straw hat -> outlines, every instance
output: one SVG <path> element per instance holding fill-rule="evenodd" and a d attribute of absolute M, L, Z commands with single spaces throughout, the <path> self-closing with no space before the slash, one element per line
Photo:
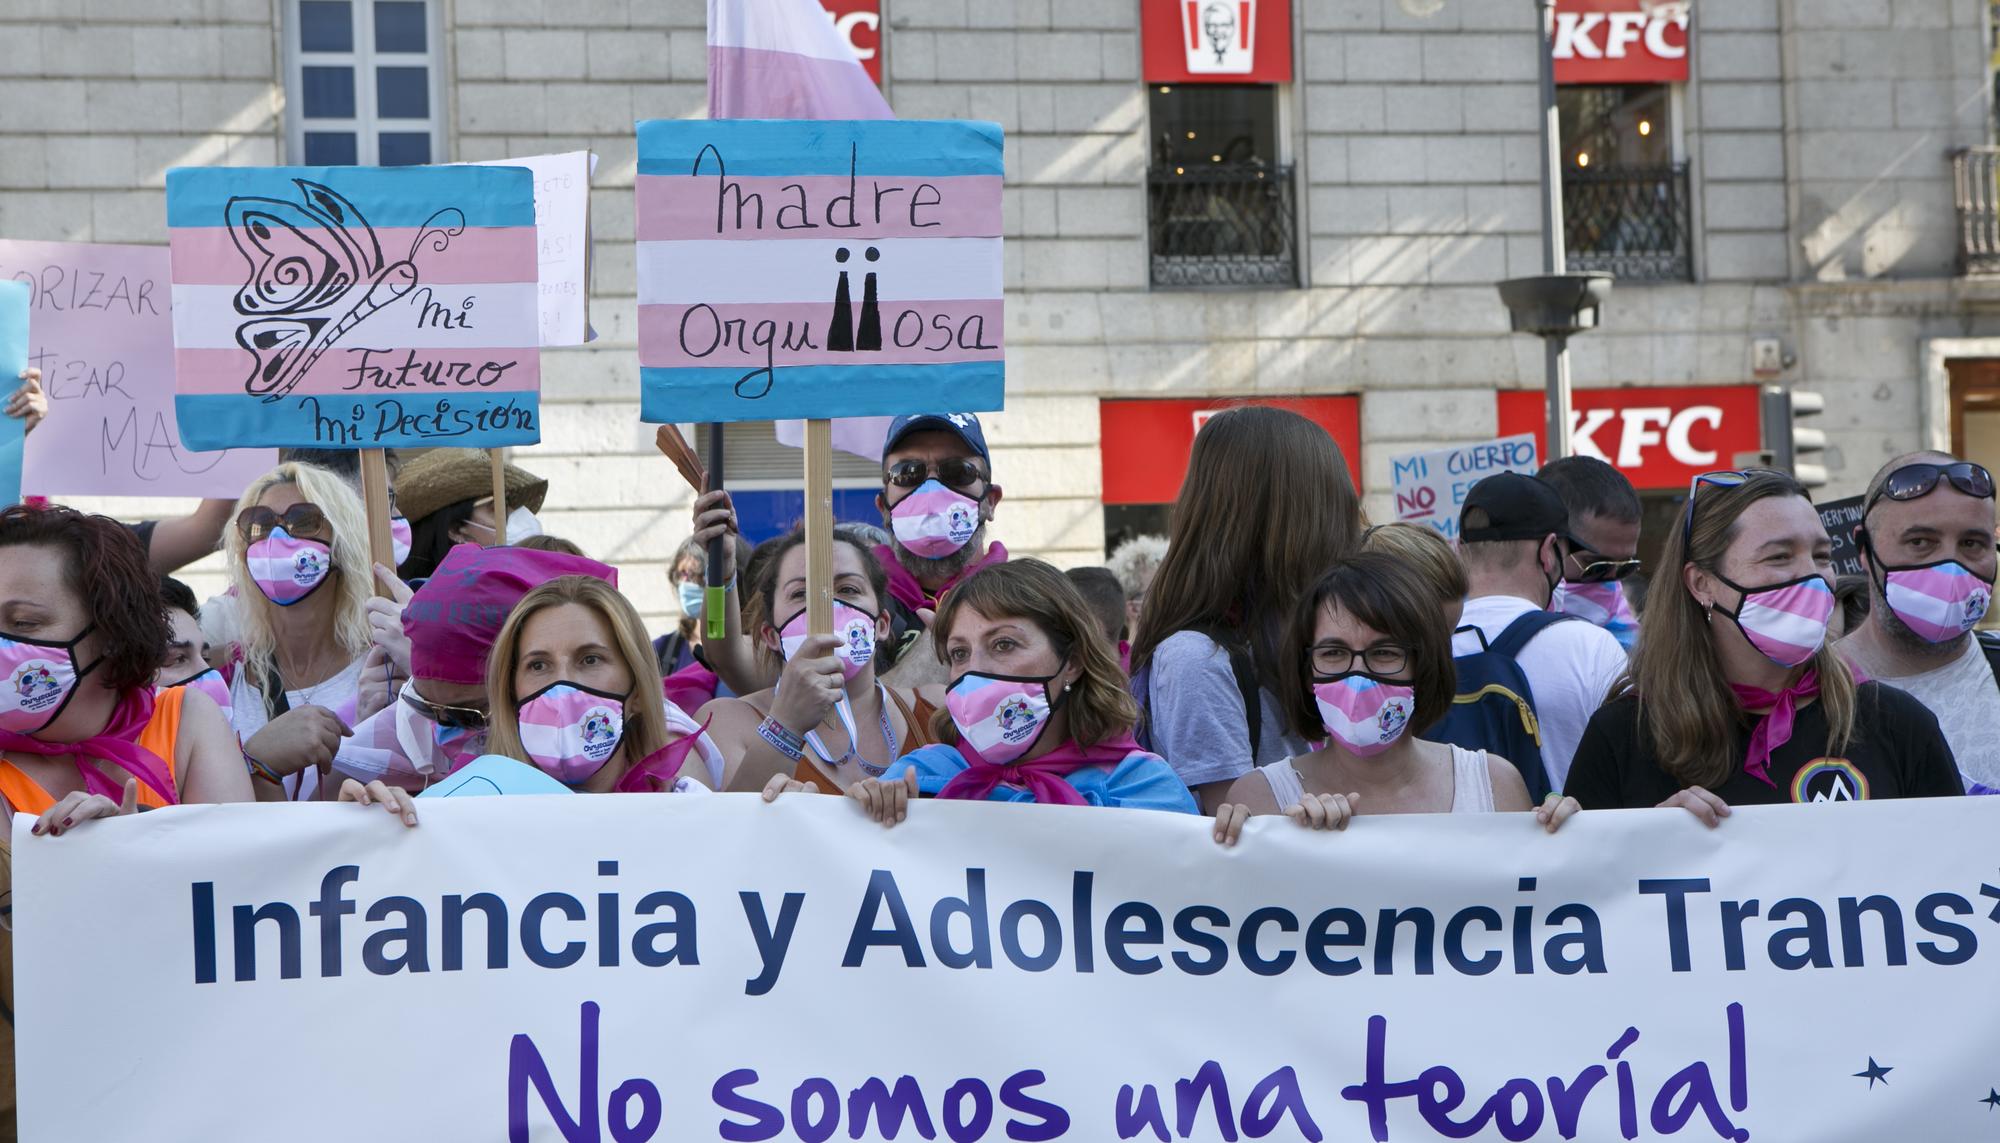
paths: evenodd
<path fill-rule="evenodd" d="M 395 483 L 396 504 L 405 517 L 414 523 L 456 502 L 491 498 L 493 480 L 487 451 L 467 448 L 437 448 L 404 462 Z M 520 506 L 539 513 L 548 489 L 547 481 L 511 464 L 504 465 L 506 508 L 500 515 Z"/>

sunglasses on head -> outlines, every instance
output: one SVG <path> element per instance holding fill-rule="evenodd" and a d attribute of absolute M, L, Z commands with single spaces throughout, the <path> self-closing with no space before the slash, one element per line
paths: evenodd
<path fill-rule="evenodd" d="M 328 528 L 327 520 L 319 507 L 310 503 L 298 503 L 281 513 L 261 505 L 254 505 L 244 510 L 237 518 L 237 527 L 247 542 L 253 542 L 265 538 L 280 526 L 292 537 L 325 538 Z"/>
<path fill-rule="evenodd" d="M 1698 474 L 1691 480 L 1686 501 L 1683 526 L 1683 553 L 1691 546 L 1692 527 L 1698 495 L 1704 486 L 1725 489 L 1738 487 L 1759 473 L 1766 470 L 1749 469 L 1745 470 L 1719 470 Z"/>
<path fill-rule="evenodd" d="M 453 729 L 482 730 L 488 725 L 488 712 L 483 710 L 433 703 L 423 699 L 409 690 L 405 690 L 400 697 L 404 703 L 427 719 L 441 726 Z"/>
<path fill-rule="evenodd" d="M 884 478 L 886 484 L 907 489 L 917 488 L 933 476 L 949 488 L 962 491 L 985 480 L 985 476 L 976 462 L 968 458 L 951 457 L 932 463 L 916 459 L 905 459 L 885 469 Z"/>
<path fill-rule="evenodd" d="M 1970 462 L 1960 461 L 1946 464 L 1919 462 L 1906 465 L 1890 473 L 1866 507 L 1871 507 L 1882 498 L 1900 501 L 1919 499 L 1933 492 L 1941 480 L 1947 481 L 1957 490 L 1967 496 L 1979 499 L 1994 499 L 1995 485 L 1991 473 L 1983 466 Z"/>
<path fill-rule="evenodd" d="M 1565 540 L 1570 547 L 1569 558 L 1574 559 L 1582 569 L 1580 573 L 1572 578 L 1572 582 L 1587 583 L 1597 583 L 1621 581 L 1642 569 L 1643 561 L 1637 558 L 1623 559 L 1613 559 L 1607 558 L 1589 548 L 1573 536 L 1564 536 Z"/>

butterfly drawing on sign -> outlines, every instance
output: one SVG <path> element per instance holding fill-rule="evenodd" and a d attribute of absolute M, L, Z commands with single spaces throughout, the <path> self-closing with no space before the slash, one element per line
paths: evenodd
<path fill-rule="evenodd" d="M 420 283 L 416 257 L 426 247 L 440 253 L 466 228 L 464 214 L 456 208 L 439 209 L 424 222 L 406 254 L 393 262 L 386 258 L 375 231 L 352 202 L 328 186 L 305 179 L 293 179 L 301 194 L 299 203 L 268 197 L 233 196 L 225 206 L 226 227 L 250 267 L 250 278 L 234 298 L 234 308 L 245 320 L 238 325 L 235 340 L 255 358 L 245 392 L 272 402 L 288 394 L 327 350 L 379 309 L 409 294 Z"/>

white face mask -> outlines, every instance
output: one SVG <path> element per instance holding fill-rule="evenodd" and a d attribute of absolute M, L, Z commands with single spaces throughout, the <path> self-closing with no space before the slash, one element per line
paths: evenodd
<path fill-rule="evenodd" d="M 544 531 L 538 519 L 533 512 L 524 506 L 520 506 L 513 509 L 507 516 L 507 533 L 510 544 L 516 544 L 525 539 L 543 535 Z"/>

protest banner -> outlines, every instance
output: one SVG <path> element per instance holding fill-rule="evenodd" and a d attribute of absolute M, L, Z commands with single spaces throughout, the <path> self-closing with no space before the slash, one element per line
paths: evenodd
<path fill-rule="evenodd" d="M 27 368 L 30 315 L 30 291 L 24 283 L 0 280 L 0 394 L 12 394 L 19 385 L 18 375 Z M 0 414 L 0 508 L 15 504 L 21 499 L 25 423 L 20 419 Z"/>
<path fill-rule="evenodd" d="M 186 444 L 196 450 L 251 445 L 359 448 L 513 445 L 539 441 L 538 278 L 532 173 L 516 167 L 445 166 L 390 168 L 177 168 L 167 174 L 178 411 Z"/>
<path fill-rule="evenodd" d="M 997 125 L 972 122 L 864 121 L 658 120 L 639 123 L 639 171 L 636 181 L 642 419 L 655 424 L 999 410 L 1003 394 L 1001 217 L 1002 137 Z"/>
<path fill-rule="evenodd" d="M 539 281 L 538 300 L 542 347 L 582 345 L 595 336 L 588 322 L 589 283 L 594 253 L 590 228 L 589 205 L 590 182 L 598 157 L 587 150 L 566 153 L 487 161 L 470 165 L 523 167 L 533 174 Z"/>
<path fill-rule="evenodd" d="M 1832 552 L 1835 575 L 1864 575 L 1857 533 L 1863 517 L 1863 496 L 1855 496 L 1814 505 L 1832 542 Z"/>
<path fill-rule="evenodd" d="M 22 491 L 33 496 L 195 496 L 233 499 L 249 482 L 276 463 L 275 452 L 264 448 L 195 453 L 183 445 L 174 408 L 175 380 L 169 254 L 165 247 L 0 240 L 0 276 L 29 284 L 34 322 L 28 363 L 41 369 L 51 414 L 27 442 Z"/>
<path fill-rule="evenodd" d="M 1971 1140 L 2000 1129 L 2000 798 L 1744 807 L 1713 831 L 1682 810 L 1585 811 L 1551 837 L 1528 814 L 1364 816 L 1336 835 L 1261 817 L 1226 851 L 1199 817 L 1113 809 L 923 802 L 886 832 L 843 798 L 715 796 L 427 799 L 415 830 L 373 808 L 321 804 L 175 807 L 36 839 L 17 817 L 13 837 L 19 1088 L 25 1141 L 281 1137 L 299 1143 L 367 1138 L 595 1141 L 849 1139 L 1492 1139 Z M 232 1083 L 220 1098 L 212 1078 L 270 1074 L 272 1060 L 331 1096 L 303 1110 L 297 1083 Z"/>
<path fill-rule="evenodd" d="M 1471 445 L 1415 453 L 1392 459 L 1392 484 L 1397 520 L 1428 523 L 1449 539 L 1456 540 L 1461 506 L 1472 485 L 1487 476 L 1503 471 L 1532 475 L 1539 469 L 1534 435 L 1520 434 Z"/>

